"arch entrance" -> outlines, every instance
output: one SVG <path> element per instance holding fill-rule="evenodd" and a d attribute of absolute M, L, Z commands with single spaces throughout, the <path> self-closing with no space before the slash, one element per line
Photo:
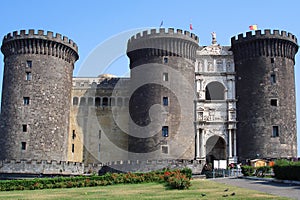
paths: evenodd
<path fill-rule="evenodd" d="M 206 143 L 206 162 L 209 163 L 213 163 L 214 160 L 226 160 L 226 143 L 224 139 L 222 137 L 218 136 L 213 136 L 209 138 Z"/>

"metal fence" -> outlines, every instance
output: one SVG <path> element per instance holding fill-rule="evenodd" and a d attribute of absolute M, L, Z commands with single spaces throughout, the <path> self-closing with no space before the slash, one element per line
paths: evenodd
<path fill-rule="evenodd" d="M 207 171 L 203 173 L 206 175 L 206 178 L 217 178 L 234 177 L 238 177 L 243 175 L 241 169 L 214 169 L 211 171 Z"/>

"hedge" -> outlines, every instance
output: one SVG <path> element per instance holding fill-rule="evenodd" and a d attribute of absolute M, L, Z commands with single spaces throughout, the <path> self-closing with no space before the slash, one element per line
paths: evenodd
<path fill-rule="evenodd" d="M 126 184 L 137 183 L 152 182 L 165 183 L 167 187 L 178 189 L 188 189 L 190 186 L 191 173 L 191 169 L 185 168 L 180 170 L 169 170 L 167 169 L 159 171 L 155 171 L 146 173 L 106 173 L 105 175 L 99 176 L 96 175 L 92 176 L 65 177 L 43 178 L 30 179 L 18 180 L 4 180 L 0 181 L 0 191 L 23 190 L 47 189 L 56 188 L 88 187 L 93 186 L 103 186 L 117 184 Z"/>
<path fill-rule="evenodd" d="M 296 180 L 300 181 L 300 161 L 296 162 L 284 160 L 279 160 L 277 161 L 276 161 L 274 166 L 273 167 L 275 178 L 285 180 Z"/>

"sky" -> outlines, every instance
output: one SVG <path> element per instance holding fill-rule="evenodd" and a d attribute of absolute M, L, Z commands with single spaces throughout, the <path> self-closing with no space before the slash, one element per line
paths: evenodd
<path fill-rule="evenodd" d="M 75 63 L 74 76 L 96 76 L 102 73 L 110 73 L 120 76 L 128 76 L 128 60 L 125 52 L 127 39 L 135 32 L 149 28 L 158 28 L 163 20 L 163 27 L 188 30 L 191 23 L 195 30 L 191 31 L 200 37 L 200 45 L 211 45 L 211 32 L 217 32 L 217 40 L 220 45 L 229 46 L 231 37 L 249 31 L 249 25 L 257 24 L 259 29 L 268 29 L 285 30 L 292 33 L 300 38 L 300 21 L 298 21 L 300 4 L 298 0 L 283 1 L 273 0 L 253 0 L 249 1 L 231 0 L 224 1 L 192 0 L 187 1 L 179 0 L 153 0 L 149 1 L 141 0 L 101 0 L 69 1 L 53 0 L 49 1 L 31 0 L 16 0 L 12 1 L 1 1 L 0 24 L 0 38 L 8 33 L 17 30 L 39 29 L 61 34 L 67 36 L 78 44 L 80 59 Z M 296 82 L 297 116 L 298 138 L 298 157 L 300 153 L 300 73 L 300 52 L 296 56 L 295 74 Z M 105 62 L 93 66 L 93 71 L 84 70 L 92 66 L 86 64 L 97 50 Z M 2 88 L 3 66 L 3 55 L 0 53 L 0 88 Z M 107 54 L 112 55 L 109 59 Z"/>

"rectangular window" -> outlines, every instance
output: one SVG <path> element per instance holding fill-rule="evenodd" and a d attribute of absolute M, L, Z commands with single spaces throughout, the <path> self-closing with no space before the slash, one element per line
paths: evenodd
<path fill-rule="evenodd" d="M 166 57 L 163 58 L 164 64 L 167 64 L 168 62 L 168 58 Z"/>
<path fill-rule="evenodd" d="M 270 101 L 270 105 L 273 106 L 278 106 L 278 104 L 277 99 L 271 99 Z"/>
<path fill-rule="evenodd" d="M 72 153 L 74 153 L 75 147 L 73 143 L 72 146 Z"/>
<path fill-rule="evenodd" d="M 168 106 L 168 97 L 163 97 L 163 104 L 164 106 Z"/>
<path fill-rule="evenodd" d="M 274 63 L 274 60 L 276 59 L 272 58 L 271 59 L 271 63 Z"/>
<path fill-rule="evenodd" d="M 31 68 L 32 68 L 32 61 L 31 60 L 27 60 L 26 65 L 26 67 Z"/>
<path fill-rule="evenodd" d="M 101 139 L 101 130 L 99 130 L 98 134 L 98 138 Z"/>
<path fill-rule="evenodd" d="M 164 145 L 162 146 L 161 147 L 162 153 L 164 154 L 168 154 L 168 146 Z"/>
<path fill-rule="evenodd" d="M 26 150 L 26 142 L 21 142 L 21 150 Z"/>
<path fill-rule="evenodd" d="M 279 127 L 277 126 L 273 126 L 272 129 L 272 137 L 279 137 Z"/>
<path fill-rule="evenodd" d="M 23 97 L 23 104 L 25 105 L 29 105 L 30 102 L 30 98 L 28 97 Z"/>
<path fill-rule="evenodd" d="M 168 73 L 163 73 L 163 81 L 168 81 Z"/>
<path fill-rule="evenodd" d="M 168 130 L 169 132 L 168 127 L 169 126 L 163 126 L 162 129 L 162 136 L 164 137 L 168 137 L 169 135 Z"/>
<path fill-rule="evenodd" d="M 26 72 L 26 75 L 25 80 L 29 81 L 30 79 L 31 81 L 32 77 L 31 72 Z"/>
<path fill-rule="evenodd" d="M 27 132 L 27 124 L 23 124 L 22 126 L 23 132 Z"/>
<path fill-rule="evenodd" d="M 276 75 L 275 74 L 271 74 L 271 84 L 276 84 Z"/>
<path fill-rule="evenodd" d="M 74 129 L 72 132 L 72 139 L 74 140 L 76 137 L 76 133 Z"/>

